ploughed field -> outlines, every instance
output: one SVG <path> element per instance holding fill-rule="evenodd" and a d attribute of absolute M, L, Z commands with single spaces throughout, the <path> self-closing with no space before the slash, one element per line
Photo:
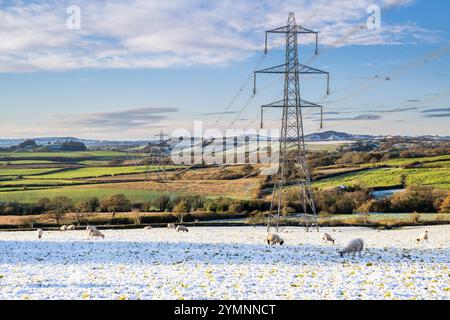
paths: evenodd
<path fill-rule="evenodd" d="M 34 232 L 0 232 L 0 299 L 361 299 L 450 299 L 450 226 L 441 226 L 419 227 L 380 231 L 364 228 L 321 228 L 336 238 L 336 244 L 323 244 L 317 231 L 307 233 L 301 228 L 287 228 L 279 233 L 285 240 L 284 246 L 268 246 L 265 242 L 266 228 L 260 227 L 191 227 L 188 233 L 180 233 L 167 229 L 102 230 L 106 239 L 87 239 L 86 231 L 46 231 L 40 241 Z M 366 246 L 362 256 L 340 258 L 337 251 L 353 238 L 363 238 Z M 418 244 L 415 239 L 423 230 L 429 230 L 429 243 Z"/>

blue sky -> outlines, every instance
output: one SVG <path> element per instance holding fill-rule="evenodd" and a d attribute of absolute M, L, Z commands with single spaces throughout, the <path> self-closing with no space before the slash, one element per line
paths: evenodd
<path fill-rule="evenodd" d="M 41 136 L 71 136 L 106 139 L 148 139 L 162 128 L 169 133 L 178 128 L 191 128 L 193 120 L 203 120 L 205 128 L 258 128 L 259 105 L 274 101 L 279 97 L 283 83 L 282 77 L 263 76 L 258 81 L 258 94 L 252 98 L 252 81 L 245 81 L 263 56 L 264 30 L 284 25 L 289 11 L 295 12 L 299 24 L 320 32 L 320 55 L 314 58 L 311 38 L 300 37 L 300 62 L 331 72 L 331 95 L 324 98 L 325 82 L 323 78 L 302 77 L 302 97 L 309 101 L 323 103 L 326 113 L 324 130 L 374 134 L 431 134 L 450 135 L 450 23 L 448 16 L 450 5 L 448 1 L 401 0 L 301 1 L 250 0 L 246 1 L 142 1 L 0 1 L 0 138 L 21 138 Z M 258 67 L 263 68 L 284 62 L 283 39 L 278 36 L 270 37 L 270 50 Z M 377 30 L 360 29 L 368 17 L 366 10 L 371 3 L 381 6 L 381 28 Z M 77 4 L 81 11 L 81 30 L 68 30 L 66 7 Z M 307 133 L 319 131 L 317 114 L 306 110 L 305 123 Z M 267 116 L 266 126 L 277 128 L 280 114 L 271 111 Z M 239 92 L 231 107 L 229 102 Z"/>

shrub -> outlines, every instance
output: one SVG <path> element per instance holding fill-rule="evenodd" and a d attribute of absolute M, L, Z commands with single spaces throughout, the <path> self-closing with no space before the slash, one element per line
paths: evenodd
<path fill-rule="evenodd" d="M 391 211 L 391 200 L 388 198 L 382 198 L 378 199 L 374 199 L 370 200 L 369 211 L 370 212 L 376 212 L 387 213 Z"/>
<path fill-rule="evenodd" d="M 368 200 L 369 196 L 367 191 L 346 192 L 342 190 L 325 190 L 323 191 L 316 191 L 315 196 L 317 209 L 319 212 L 322 211 L 331 214 L 351 214 L 355 210 L 360 207 Z"/>
<path fill-rule="evenodd" d="M 134 223 L 136 225 L 141 225 L 141 217 L 140 212 L 136 210 L 135 212 L 134 210 L 131 218 L 131 223 Z"/>
<path fill-rule="evenodd" d="M 102 211 L 111 212 L 115 213 L 116 212 L 129 212 L 131 209 L 131 204 L 130 200 L 124 195 L 122 194 L 118 194 L 116 195 L 112 195 L 111 197 L 104 199 L 100 202 L 100 207 Z"/>
<path fill-rule="evenodd" d="M 448 195 L 445 199 L 440 206 L 439 211 L 441 213 L 450 213 L 450 195 Z"/>
<path fill-rule="evenodd" d="M 184 217 L 186 214 L 190 213 L 191 209 L 191 205 L 189 201 L 185 200 L 181 200 L 178 204 L 176 204 L 173 210 L 176 215 L 181 223 L 183 223 Z"/>
<path fill-rule="evenodd" d="M 98 198 L 94 197 L 89 199 L 78 202 L 75 206 L 75 210 L 74 210 L 76 218 L 77 221 L 80 226 L 81 223 L 81 218 L 85 215 L 87 215 L 95 212 L 99 209 L 100 205 L 100 202 Z"/>
<path fill-rule="evenodd" d="M 416 224 L 418 224 L 420 220 L 420 214 L 416 212 L 413 213 L 409 215 L 411 216 L 409 218 L 411 223 Z"/>
<path fill-rule="evenodd" d="M 171 198 L 167 196 L 161 196 L 156 199 L 153 202 L 154 207 L 160 212 L 164 212 L 167 210 L 171 211 L 173 207 L 172 205 Z"/>
<path fill-rule="evenodd" d="M 57 224 L 59 224 L 61 220 L 67 212 L 70 212 L 73 208 L 72 200 L 66 196 L 59 196 L 52 199 L 50 205 L 50 212 L 53 216 Z"/>
<path fill-rule="evenodd" d="M 431 187 L 421 186 L 410 186 L 404 192 L 398 193 L 393 196 L 391 201 L 393 209 L 397 212 L 427 212 L 427 213 L 435 211 L 434 206 L 434 201 L 433 190 Z"/>
<path fill-rule="evenodd" d="M 49 198 L 40 198 L 37 202 L 37 206 L 40 207 L 43 212 L 48 212 L 50 209 L 51 203 L 51 199 Z"/>

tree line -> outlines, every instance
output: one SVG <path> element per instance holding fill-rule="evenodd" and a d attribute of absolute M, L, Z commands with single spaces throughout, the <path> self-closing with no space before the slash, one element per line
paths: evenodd
<path fill-rule="evenodd" d="M 201 196 L 171 197 L 163 195 L 151 201 L 140 203 L 132 203 L 124 194 L 118 194 L 102 199 L 94 197 L 76 202 L 66 196 L 59 196 L 52 198 L 41 198 L 34 204 L 22 204 L 11 202 L 0 204 L 0 215 L 22 215 L 51 214 L 58 223 L 68 213 L 74 213 L 79 222 L 84 215 L 100 212 L 107 212 L 111 213 L 136 211 L 147 212 L 170 212 L 179 215 L 181 219 L 183 215 L 191 212 L 220 213 L 241 213 L 256 214 L 267 212 L 270 208 L 270 201 L 266 199 L 242 200 L 219 197 L 220 198 L 206 198 Z M 425 186 L 410 186 L 404 191 L 387 198 L 374 199 L 369 190 L 356 187 L 344 190 L 339 189 L 319 190 L 314 191 L 317 212 L 326 215 L 378 212 L 383 213 L 409 213 L 413 212 L 430 213 L 450 213 L 450 194 L 446 191 L 435 189 Z M 294 187 L 285 191 L 281 210 L 283 214 L 303 212 L 303 201 Z"/>

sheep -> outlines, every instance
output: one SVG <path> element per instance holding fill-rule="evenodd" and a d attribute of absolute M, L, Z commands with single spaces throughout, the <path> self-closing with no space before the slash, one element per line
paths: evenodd
<path fill-rule="evenodd" d="M 153 228 L 151 226 L 148 226 L 144 227 L 144 230 L 150 230 Z"/>
<path fill-rule="evenodd" d="M 174 224 L 170 223 L 167 225 L 168 230 L 169 229 L 176 229 L 176 226 Z"/>
<path fill-rule="evenodd" d="M 266 237 L 266 242 L 267 240 L 268 245 L 274 245 L 278 243 L 278 244 L 282 245 L 284 244 L 284 240 L 278 235 L 273 233 L 268 233 Z"/>
<path fill-rule="evenodd" d="M 345 254 L 353 253 L 354 256 L 357 251 L 361 257 L 361 251 L 363 250 L 364 246 L 364 241 L 361 239 L 352 239 L 347 245 L 347 246 L 342 249 L 339 253 L 341 257 L 344 257 L 344 253 Z"/>
<path fill-rule="evenodd" d="M 98 237 L 103 239 L 105 238 L 104 234 L 100 232 L 100 231 L 95 228 L 96 229 L 89 229 L 88 232 L 88 237 Z"/>
<path fill-rule="evenodd" d="M 178 225 L 176 228 L 176 232 L 189 232 L 188 228 L 184 227 L 186 226 Z"/>
<path fill-rule="evenodd" d="M 41 239 L 43 235 L 43 230 L 41 229 L 37 229 L 36 232 L 38 239 Z"/>
<path fill-rule="evenodd" d="M 60 231 L 67 231 L 68 230 L 66 225 L 64 225 L 60 227 Z"/>
<path fill-rule="evenodd" d="M 74 225 L 69 225 L 67 228 L 67 230 L 75 230 L 76 228 L 76 226 Z"/>
<path fill-rule="evenodd" d="M 427 243 L 429 238 L 428 234 L 428 230 L 426 230 L 415 240 L 419 243 L 423 243 L 421 242 L 427 241 Z"/>
<path fill-rule="evenodd" d="M 322 233 L 321 237 L 322 241 L 326 242 L 324 243 L 331 242 L 334 244 L 335 244 L 335 240 L 332 236 L 327 233 Z"/>

